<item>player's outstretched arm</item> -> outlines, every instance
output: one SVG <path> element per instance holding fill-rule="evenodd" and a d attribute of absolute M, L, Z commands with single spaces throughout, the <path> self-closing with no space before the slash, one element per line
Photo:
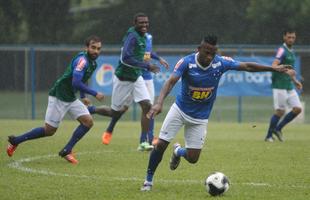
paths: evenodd
<path fill-rule="evenodd" d="M 289 65 L 283 65 L 271 66 L 263 65 L 258 63 L 250 62 L 240 62 L 240 66 L 236 69 L 240 71 L 257 72 L 267 71 L 276 72 L 287 73 L 285 72 L 293 67 Z"/>
<path fill-rule="evenodd" d="M 167 81 L 165 83 L 156 102 L 152 107 L 148 113 L 147 112 L 147 116 L 150 120 L 150 118 L 154 118 L 157 114 L 161 113 L 164 101 L 164 100 L 166 97 L 170 92 L 174 86 L 178 81 L 180 77 L 172 75 L 171 75 Z"/>

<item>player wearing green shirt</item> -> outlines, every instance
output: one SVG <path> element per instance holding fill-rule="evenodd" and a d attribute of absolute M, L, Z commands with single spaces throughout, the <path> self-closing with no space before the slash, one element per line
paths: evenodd
<path fill-rule="evenodd" d="M 283 142 L 282 128 L 291 121 L 302 111 L 301 104 L 298 94 L 294 88 L 294 83 L 297 89 L 302 89 L 302 85 L 295 77 L 291 78 L 291 77 L 285 74 L 281 74 L 273 71 L 272 78 L 272 82 L 274 105 L 275 113 L 271 118 L 269 128 L 266 136 L 265 141 L 270 142 L 274 141 L 272 134 L 275 134 L 279 140 L 279 141 Z M 284 44 L 278 48 L 276 56 L 271 66 L 276 66 L 281 64 L 285 64 L 293 66 L 295 65 L 295 60 L 296 58 L 292 47 L 296 39 L 296 34 L 294 30 L 285 30 L 283 34 Z M 284 115 L 286 106 L 288 106 L 292 109 L 288 114 Z M 284 116 L 284 118 L 283 117 L 282 121 L 279 120 Z"/>
<path fill-rule="evenodd" d="M 108 145 L 111 140 L 113 130 L 116 124 L 133 100 L 141 106 L 142 113 L 141 120 L 141 131 L 145 136 L 149 129 L 150 120 L 145 116 L 151 107 L 150 97 L 142 76 L 142 70 L 147 70 L 156 74 L 160 68 L 156 65 L 148 62 L 143 59 L 146 51 L 146 35 L 149 25 L 149 18 L 143 13 L 139 13 L 134 16 L 134 26 L 129 28 L 123 39 L 123 45 L 118 66 L 115 72 L 115 75 L 113 79 L 113 86 L 112 97 L 111 114 L 112 118 L 110 123 L 106 130 L 102 136 L 102 144 Z M 149 145 L 149 149 L 154 146 Z"/>
<path fill-rule="evenodd" d="M 102 46 L 100 38 L 96 36 L 91 36 L 85 41 L 86 47 L 85 52 L 80 53 L 72 59 L 71 63 L 67 68 L 63 75 L 55 82 L 49 93 L 47 110 L 46 111 L 45 122 L 44 126 L 35 128 L 25 133 L 18 136 L 9 136 L 8 141 L 7 154 L 11 157 L 14 153 L 18 145 L 26 141 L 40 138 L 54 135 L 65 114 L 68 113 L 73 118 L 77 120 L 80 124 L 75 130 L 71 138 L 65 146 L 58 154 L 72 164 L 77 164 L 78 160 L 72 155 L 72 150 L 75 145 L 90 129 L 93 125 L 93 120 L 87 108 L 80 100 L 75 97 L 75 92 L 80 91 L 82 100 L 85 104 L 90 103 L 89 99 L 85 98 L 85 93 L 92 95 L 99 101 L 103 100 L 104 97 L 102 93 L 95 91 L 88 87 L 85 83 L 91 76 L 97 66 L 96 61 L 95 61 L 99 55 Z"/>

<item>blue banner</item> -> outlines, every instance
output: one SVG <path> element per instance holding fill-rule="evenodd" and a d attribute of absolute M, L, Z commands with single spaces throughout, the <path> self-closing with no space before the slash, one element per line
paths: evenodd
<path fill-rule="evenodd" d="M 272 96 L 271 83 L 271 72 L 258 72 L 254 73 L 235 71 L 231 70 L 223 74 L 223 75 L 220 81 L 218 92 L 218 96 Z M 98 67 L 94 73 L 90 82 L 91 87 L 98 91 L 102 92 L 106 95 L 112 95 L 112 80 L 115 68 L 118 66 L 119 55 L 109 55 L 107 56 L 101 56 L 97 59 Z M 155 75 L 154 76 L 155 94 L 158 95 L 164 83 L 169 77 L 175 65 L 182 56 L 165 56 L 165 58 L 170 65 L 170 70 L 167 70 L 163 67 L 160 72 Z M 270 65 L 275 57 L 259 56 L 237 56 L 233 58 L 238 61 L 245 62 L 256 62 L 261 64 Z M 299 78 L 300 76 L 300 57 L 297 57 L 295 67 Z M 180 81 L 179 81 L 169 95 L 176 95 L 180 89 Z"/>

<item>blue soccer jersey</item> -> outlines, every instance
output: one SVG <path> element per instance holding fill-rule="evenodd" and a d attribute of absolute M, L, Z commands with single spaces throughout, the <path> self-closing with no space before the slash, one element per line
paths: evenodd
<path fill-rule="evenodd" d="M 208 67 L 204 68 L 197 62 L 198 53 L 194 53 L 179 60 L 174 69 L 173 75 L 175 76 L 182 77 L 182 81 L 181 90 L 176 99 L 176 103 L 181 110 L 186 114 L 191 117 L 198 119 L 208 119 L 212 109 L 216 96 L 219 81 L 223 73 L 229 70 L 235 70 L 239 67 L 240 63 L 228 57 L 224 57 L 216 55 L 213 60 Z"/>
<path fill-rule="evenodd" d="M 145 50 L 144 61 L 149 62 L 151 61 L 151 59 L 159 60 L 159 58 L 152 50 L 152 38 L 153 38 L 151 34 L 147 33 L 146 34 L 146 46 Z M 147 70 L 143 70 L 142 75 L 143 79 L 146 80 L 152 80 L 153 78 L 153 76 L 151 72 Z"/>

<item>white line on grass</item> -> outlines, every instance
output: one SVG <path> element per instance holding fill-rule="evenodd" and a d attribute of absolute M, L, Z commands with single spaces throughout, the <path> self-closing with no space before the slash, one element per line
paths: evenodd
<path fill-rule="evenodd" d="M 102 177 L 85 175 L 79 175 L 66 173 L 62 173 L 54 172 L 50 170 L 46 169 L 35 169 L 23 166 L 23 163 L 28 163 L 37 160 L 45 159 L 49 159 L 54 157 L 58 157 L 58 155 L 54 154 L 48 154 L 50 155 L 45 155 L 26 158 L 14 161 L 8 164 L 9 167 L 12 168 L 28 173 L 40 174 L 50 176 L 73 177 L 77 178 L 94 179 L 102 179 Z M 253 182 L 241 183 L 237 183 L 235 182 L 231 184 L 234 185 L 245 185 L 259 187 L 278 187 L 301 188 L 310 188 L 310 186 L 308 185 L 274 185 L 267 183 L 257 183 Z M 169 184 L 173 183 L 174 184 L 203 184 L 204 181 L 200 180 L 180 179 L 175 180 L 161 179 L 156 179 L 156 182 L 159 182 Z M 110 177 L 109 180 L 126 181 L 138 181 L 142 183 L 143 179 L 136 177 Z M 110 153 L 115 151 L 105 151 L 103 152 L 88 152 L 76 153 L 80 155 L 87 154 L 91 154 Z"/>

